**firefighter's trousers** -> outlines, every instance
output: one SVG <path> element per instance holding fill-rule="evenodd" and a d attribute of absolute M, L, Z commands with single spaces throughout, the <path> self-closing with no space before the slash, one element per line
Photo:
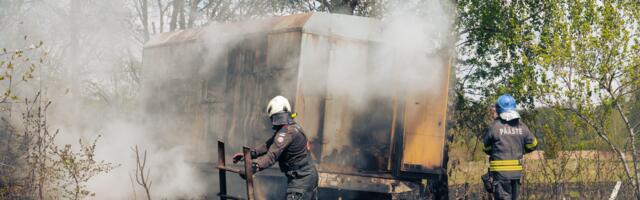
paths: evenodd
<path fill-rule="evenodd" d="M 493 189 L 494 199 L 497 200 L 517 200 L 518 196 L 518 192 L 520 184 L 520 180 L 518 179 L 513 180 L 503 179 L 495 179 L 495 176 L 494 178 L 493 185 Z"/>
<path fill-rule="evenodd" d="M 318 174 L 316 169 L 313 164 L 307 164 L 307 165 L 295 170 L 292 170 L 285 172 L 287 179 L 288 185 L 287 183 L 286 200 L 317 200 Z"/>

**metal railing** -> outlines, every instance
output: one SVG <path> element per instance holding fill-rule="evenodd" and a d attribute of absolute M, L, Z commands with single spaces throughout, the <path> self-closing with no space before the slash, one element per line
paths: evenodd
<path fill-rule="evenodd" d="M 218 195 L 222 200 L 231 199 L 237 199 L 239 200 L 244 198 L 233 196 L 227 194 L 227 189 L 226 172 L 230 172 L 234 173 L 239 174 L 241 170 L 239 169 L 228 167 L 226 166 L 225 155 L 225 145 L 223 141 L 218 141 L 218 165 L 217 167 L 219 171 L 219 191 Z M 250 148 L 246 147 L 243 147 L 244 163 L 244 170 L 246 174 L 246 188 L 247 200 L 254 200 L 253 178 L 252 163 L 252 159 L 250 153 Z"/>

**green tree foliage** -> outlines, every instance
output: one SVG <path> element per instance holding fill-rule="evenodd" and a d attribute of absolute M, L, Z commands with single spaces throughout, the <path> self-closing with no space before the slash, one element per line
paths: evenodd
<path fill-rule="evenodd" d="M 87 182 L 93 177 L 99 174 L 107 173 L 118 166 L 104 161 L 97 161 L 95 158 L 95 154 L 96 144 L 100 135 L 93 142 L 88 144 L 83 142 L 83 141 L 79 139 L 80 151 L 76 152 L 72 150 L 72 145 L 68 144 L 61 148 L 54 146 L 53 151 L 56 156 L 53 163 L 53 169 L 57 172 L 59 177 L 58 184 L 62 190 L 62 197 L 75 200 L 84 199 L 90 196 L 95 196 L 95 193 L 87 189 Z"/>
<path fill-rule="evenodd" d="M 636 134 L 636 123 L 630 121 L 630 98 L 640 90 L 640 47 L 638 43 L 640 36 L 636 35 L 638 22 L 637 13 L 637 2 L 617 1 L 570 1 L 557 3 L 549 8 L 550 14 L 541 32 L 540 42 L 534 49 L 539 55 L 536 61 L 542 75 L 539 80 L 546 86 L 540 88 L 540 100 L 542 104 L 566 110 L 577 117 L 603 140 L 619 157 L 627 175 L 628 180 L 634 187 L 636 195 L 640 199 L 640 188 L 638 184 L 638 166 Z M 620 145 L 611 137 L 619 137 L 626 138 Z M 626 153 L 631 153 L 632 167 L 626 161 Z M 624 129 L 615 129 L 616 122 L 623 125 Z"/>
<path fill-rule="evenodd" d="M 89 196 L 94 196 L 95 193 L 87 189 L 87 183 L 93 177 L 99 174 L 106 173 L 119 166 L 95 158 L 96 145 L 99 136 L 91 143 L 86 143 L 79 141 L 79 151 L 74 150 L 70 144 L 60 146 L 55 143 L 59 131 L 50 132 L 47 123 L 47 110 L 51 103 L 42 101 L 39 93 L 31 100 L 25 100 L 26 108 L 22 116 L 23 127 L 14 127 L 5 123 L 0 135 L 3 146 L 0 150 L 0 199 L 84 199 Z"/>
<path fill-rule="evenodd" d="M 458 74 L 461 79 L 458 83 L 458 90 L 461 94 L 473 96 L 481 100 L 493 100 L 492 98 L 484 99 L 507 91 L 527 106 L 532 107 L 534 96 L 532 92 L 539 86 L 536 82 L 537 72 L 532 61 L 535 57 L 533 50 L 537 42 L 537 35 L 544 24 L 542 16 L 548 2 L 542 1 L 462 0 L 457 3 L 458 18 L 457 29 L 459 38 L 457 43 L 458 59 Z"/>
<path fill-rule="evenodd" d="M 532 51 L 537 33 L 543 24 L 541 13 L 545 8 L 546 2 L 542 1 L 511 1 L 507 3 L 501 0 L 459 0 L 456 5 L 457 17 L 456 30 L 458 35 L 456 46 L 457 55 L 455 97 L 454 130 L 463 130 L 450 132 L 457 135 L 454 139 L 474 137 L 481 138 L 482 131 L 489 119 L 482 117 L 488 115 L 487 108 L 493 105 L 498 95 L 502 93 L 511 93 L 523 105 L 528 108 L 533 108 L 535 95 L 532 91 L 535 91 L 538 86 L 536 82 L 537 71 L 531 60 L 535 58 Z M 462 136 L 467 134 L 471 136 Z"/>
<path fill-rule="evenodd" d="M 555 109 L 556 117 L 550 116 L 546 120 L 564 120 L 565 124 L 549 123 L 536 128 L 547 140 L 546 150 L 557 151 L 559 147 L 574 146 L 575 140 L 566 139 L 576 132 L 570 127 L 580 127 L 579 132 L 593 135 L 603 141 L 606 147 L 617 154 L 624 168 L 627 180 L 633 185 L 636 195 L 640 198 L 636 133 L 637 129 L 637 97 L 640 86 L 640 51 L 638 29 L 640 10 L 637 1 L 612 1 L 590 0 L 569 1 L 561 0 L 531 1 L 483 1 L 465 0 L 458 3 L 459 69 L 463 74 L 456 90 L 470 101 L 490 101 L 496 94 L 508 92 L 514 94 L 527 108 L 544 107 Z"/>
<path fill-rule="evenodd" d="M 34 78 L 34 74 L 39 66 L 44 63 L 47 53 L 42 50 L 43 42 L 39 42 L 20 49 L 8 49 L 5 47 L 0 49 L 0 89 L 2 93 L 0 96 L 0 103 L 4 103 L 10 101 L 17 101 L 20 95 L 11 89 L 22 82 L 26 82 Z M 28 36 L 24 36 L 24 40 L 28 41 Z"/>
<path fill-rule="evenodd" d="M 47 123 L 47 110 L 52 102 L 45 102 L 39 91 L 32 100 L 25 97 L 27 92 L 36 89 L 24 84 L 33 82 L 30 80 L 42 78 L 35 74 L 37 69 L 46 62 L 47 54 L 43 49 L 43 41 L 23 48 L 11 50 L 2 47 L 0 54 L 0 88 L 4 92 L 0 97 L 0 103 L 8 105 L 9 109 L 0 111 L 0 147 L 0 199 L 57 199 L 61 197 L 72 199 L 82 199 L 96 194 L 87 189 L 86 185 L 90 178 L 98 174 L 105 173 L 118 166 L 104 161 L 98 161 L 94 158 L 97 139 L 89 144 L 79 142 L 80 152 L 73 150 L 71 145 L 58 146 L 55 142 L 58 131 L 50 132 Z M 23 126 L 12 123 L 10 117 L 12 113 L 11 109 L 23 108 L 22 117 L 19 121 Z M 25 35 L 24 40 L 29 39 Z"/>

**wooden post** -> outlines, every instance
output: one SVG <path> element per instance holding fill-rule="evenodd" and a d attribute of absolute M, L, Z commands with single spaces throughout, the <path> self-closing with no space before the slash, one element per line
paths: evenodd
<path fill-rule="evenodd" d="M 247 199 L 250 200 L 254 200 L 253 179 L 252 160 L 250 152 L 250 148 L 246 147 L 243 147 L 244 160 L 244 164 L 246 175 L 246 179 Z"/>
<path fill-rule="evenodd" d="M 219 193 L 220 199 L 225 200 L 227 199 L 226 174 L 226 170 L 224 170 L 226 164 L 225 159 L 225 154 L 224 143 L 220 141 L 218 141 L 218 162 L 219 176 Z"/>

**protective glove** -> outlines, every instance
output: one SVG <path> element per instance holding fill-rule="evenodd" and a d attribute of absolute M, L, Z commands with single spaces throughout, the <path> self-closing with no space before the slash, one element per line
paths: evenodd
<path fill-rule="evenodd" d="M 242 179 L 246 179 L 246 172 L 244 168 L 243 168 L 241 169 L 240 170 L 239 175 Z M 251 170 L 252 170 L 252 174 L 256 173 L 258 171 L 258 167 L 256 163 L 252 163 Z"/>
<path fill-rule="evenodd" d="M 233 155 L 232 160 L 233 158 L 233 163 L 235 164 L 240 161 L 244 159 L 244 157 L 243 153 L 237 153 Z"/>

